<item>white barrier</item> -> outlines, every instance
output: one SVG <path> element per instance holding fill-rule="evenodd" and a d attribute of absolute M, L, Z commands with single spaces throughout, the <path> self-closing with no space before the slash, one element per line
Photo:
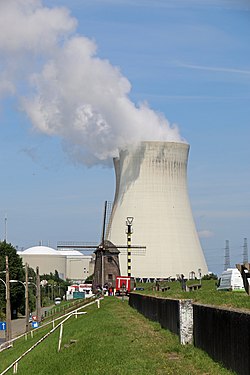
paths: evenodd
<path fill-rule="evenodd" d="M 61 344 L 62 338 L 62 334 L 63 328 L 61 328 L 64 322 L 70 318 L 71 316 L 79 314 L 78 311 L 91 305 L 95 303 L 97 301 L 93 301 L 89 303 L 80 307 L 75 310 L 60 317 L 54 320 L 54 321 L 64 318 L 62 317 L 66 317 L 63 321 L 53 328 L 46 334 L 40 339 L 24 353 L 20 356 L 2 372 L 0 375 L 4 375 L 5 374 L 13 367 L 13 373 L 17 373 L 18 364 L 20 360 L 24 357 L 49 336 L 51 334 L 60 326 L 61 329 L 59 339 L 58 347 L 58 351 L 60 351 Z M 42 326 L 43 327 L 44 327 L 52 322 L 49 322 Z M 84 312 L 80 312 L 81 315 Z M 21 335 L 20 337 L 21 337 L 25 335 Z M 61 335 L 61 340 L 60 338 Z"/>

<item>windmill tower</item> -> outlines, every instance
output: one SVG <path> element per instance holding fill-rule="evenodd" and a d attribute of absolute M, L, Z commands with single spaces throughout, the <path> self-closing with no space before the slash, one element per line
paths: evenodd
<path fill-rule="evenodd" d="M 189 145 L 185 143 L 169 142 L 154 142 L 143 142 L 134 147 L 129 148 L 120 152 L 119 157 L 114 159 L 114 163 L 116 178 L 116 191 L 106 238 L 116 245 L 125 242 L 124 223 L 127 217 L 134 217 L 133 228 L 134 228 L 133 239 L 134 243 L 144 244 L 147 250 L 145 256 L 132 259 L 132 265 L 131 276 L 143 278 L 156 278 L 173 277 L 183 274 L 187 277 L 191 271 L 197 272 L 199 268 L 202 274 L 206 274 L 208 270 L 198 237 L 193 218 L 188 195 L 187 182 L 187 164 L 189 149 Z M 121 274 L 126 274 L 127 261 L 126 256 L 120 253 L 120 260 Z"/>

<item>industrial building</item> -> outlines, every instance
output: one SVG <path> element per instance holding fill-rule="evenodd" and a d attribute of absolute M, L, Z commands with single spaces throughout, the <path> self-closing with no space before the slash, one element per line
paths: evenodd
<path fill-rule="evenodd" d="M 129 216 L 133 221 L 132 245 L 145 246 L 145 251 L 140 253 L 140 249 L 131 249 L 131 275 L 138 278 L 160 278 L 184 276 L 188 278 L 190 274 L 200 276 L 208 273 L 207 267 L 194 222 L 188 194 L 187 181 L 187 166 L 189 150 L 189 144 L 178 142 L 164 142 L 150 141 L 140 143 L 136 146 L 120 151 L 119 157 L 114 159 L 114 163 L 116 178 L 116 191 L 106 238 L 119 248 L 119 246 L 126 244 L 126 221 Z M 127 255 L 122 251 L 119 256 L 121 272 L 122 276 L 127 274 Z"/>
<path fill-rule="evenodd" d="M 22 251 L 17 252 L 21 257 L 24 263 L 28 263 L 29 267 L 33 268 L 35 270 L 38 265 L 40 274 L 40 275 L 53 273 L 57 270 L 60 278 L 65 280 L 67 279 L 71 280 L 75 282 L 84 282 L 88 276 L 92 275 L 94 270 L 94 258 L 90 255 L 84 255 L 80 252 L 75 250 L 61 250 L 61 251 L 45 246 L 35 246 Z"/>

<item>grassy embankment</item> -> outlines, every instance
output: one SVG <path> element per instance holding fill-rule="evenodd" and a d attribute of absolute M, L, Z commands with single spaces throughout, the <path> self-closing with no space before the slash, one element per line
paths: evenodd
<path fill-rule="evenodd" d="M 144 287 L 144 291 L 137 291 L 140 293 L 156 296 L 183 299 L 191 299 L 195 302 L 204 304 L 213 305 L 229 308 L 235 308 L 245 310 L 250 310 L 250 296 L 245 292 L 217 291 L 216 286 L 216 280 L 202 280 L 201 284 L 201 288 L 198 290 L 188 292 L 182 291 L 180 282 L 176 281 L 172 282 L 163 282 L 159 284 L 162 286 L 168 286 L 171 288 L 169 290 L 164 292 L 160 291 L 157 292 L 152 289 L 156 284 L 145 283 L 136 286 Z M 188 281 L 187 285 L 198 283 L 200 281 Z"/>
<path fill-rule="evenodd" d="M 59 375 L 107 375 L 111 374 L 124 375 L 170 374 L 177 375 L 208 375 L 233 374 L 215 363 L 203 352 L 190 345 L 186 346 L 181 346 L 178 341 L 178 337 L 161 328 L 159 324 L 149 321 L 134 310 L 125 302 L 113 297 L 106 297 L 101 303 L 101 309 L 97 308 L 96 304 L 86 308 L 87 314 L 77 317 L 70 318 L 64 325 L 62 347 L 61 351 L 57 353 L 59 332 L 57 330 L 25 357 L 18 365 L 18 375 L 48 374 Z M 41 330 L 37 330 L 33 339 L 18 341 L 13 348 L 0 353 L 0 372 L 37 340 L 42 334 Z M 14 370 L 10 370 L 7 374 L 12 374 Z M 70 344 L 70 340 L 75 340 Z"/>

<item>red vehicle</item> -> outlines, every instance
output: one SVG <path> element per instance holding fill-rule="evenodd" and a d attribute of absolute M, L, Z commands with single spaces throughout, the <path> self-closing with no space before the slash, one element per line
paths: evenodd
<path fill-rule="evenodd" d="M 134 278 L 132 278 L 128 276 L 117 276 L 116 279 L 116 295 L 119 295 L 124 294 L 128 295 L 131 290 L 133 290 L 135 285 Z"/>

